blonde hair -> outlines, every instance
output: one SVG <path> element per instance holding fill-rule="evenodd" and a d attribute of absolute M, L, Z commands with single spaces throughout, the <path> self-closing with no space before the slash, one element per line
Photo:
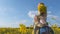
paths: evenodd
<path fill-rule="evenodd" d="M 47 9 L 45 5 L 43 4 L 45 3 L 39 3 L 37 9 L 38 7 L 38 13 L 46 13 Z"/>

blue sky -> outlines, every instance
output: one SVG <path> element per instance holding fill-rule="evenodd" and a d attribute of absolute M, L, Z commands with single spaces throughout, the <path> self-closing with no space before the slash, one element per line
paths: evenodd
<path fill-rule="evenodd" d="M 60 0 L 0 0 L 0 27 L 19 27 L 19 23 L 20 25 L 21 23 L 26 25 L 27 26 L 31 26 L 29 25 L 33 24 L 33 20 L 34 14 L 32 13 L 36 13 L 37 9 L 37 7 L 38 3 L 42 2 L 45 3 L 45 4 L 47 7 L 48 18 L 47 19 L 48 22 L 52 22 L 49 24 L 53 24 L 52 25 L 56 23 L 57 24 L 59 25 L 60 23 L 59 24 L 60 20 L 60 3 L 59 5 L 60 1 Z M 51 19 L 52 17 L 56 19 L 57 20 L 53 20 Z"/>

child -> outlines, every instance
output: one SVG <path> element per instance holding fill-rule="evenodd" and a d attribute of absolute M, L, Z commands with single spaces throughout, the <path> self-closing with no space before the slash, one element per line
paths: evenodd
<path fill-rule="evenodd" d="M 42 23 L 42 27 L 45 26 L 46 26 L 46 24 L 47 12 L 46 5 L 45 7 L 44 3 L 39 3 L 38 6 L 38 20 L 41 26 Z"/>
<path fill-rule="evenodd" d="M 47 17 L 47 9 L 45 5 L 43 4 L 45 3 L 42 3 L 38 4 L 38 15 L 40 20 L 39 21 L 39 22 L 42 27 L 40 27 L 39 32 L 40 30 L 40 34 L 50 34 L 50 31 L 52 31 L 51 27 L 50 29 L 49 26 L 48 26 L 46 21 Z"/>
<path fill-rule="evenodd" d="M 39 3 L 38 6 L 38 15 L 43 16 L 46 21 L 47 13 L 47 9 L 45 5 L 43 4 L 45 3 Z"/>
<path fill-rule="evenodd" d="M 44 3 L 39 3 L 38 6 L 38 16 L 37 14 L 34 18 L 34 26 L 35 32 L 33 33 L 38 34 L 39 34 L 39 29 L 42 27 L 46 26 L 46 16 L 47 18 L 46 6 L 45 7 Z"/>

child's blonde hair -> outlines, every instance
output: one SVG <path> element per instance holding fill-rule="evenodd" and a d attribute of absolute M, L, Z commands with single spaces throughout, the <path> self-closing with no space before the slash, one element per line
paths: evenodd
<path fill-rule="evenodd" d="M 40 13 L 46 13 L 47 9 L 45 5 L 43 4 L 45 3 L 39 3 L 38 6 L 38 13 L 42 14 Z"/>

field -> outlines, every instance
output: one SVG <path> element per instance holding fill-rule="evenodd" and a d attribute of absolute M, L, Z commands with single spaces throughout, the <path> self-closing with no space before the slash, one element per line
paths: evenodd
<path fill-rule="evenodd" d="M 33 28 L 31 28 L 27 27 L 26 31 L 24 31 L 20 32 L 20 28 L 0 28 L 0 34 L 32 34 Z M 60 34 L 60 28 L 56 27 L 52 27 L 52 29 L 53 29 L 55 34 Z"/>

